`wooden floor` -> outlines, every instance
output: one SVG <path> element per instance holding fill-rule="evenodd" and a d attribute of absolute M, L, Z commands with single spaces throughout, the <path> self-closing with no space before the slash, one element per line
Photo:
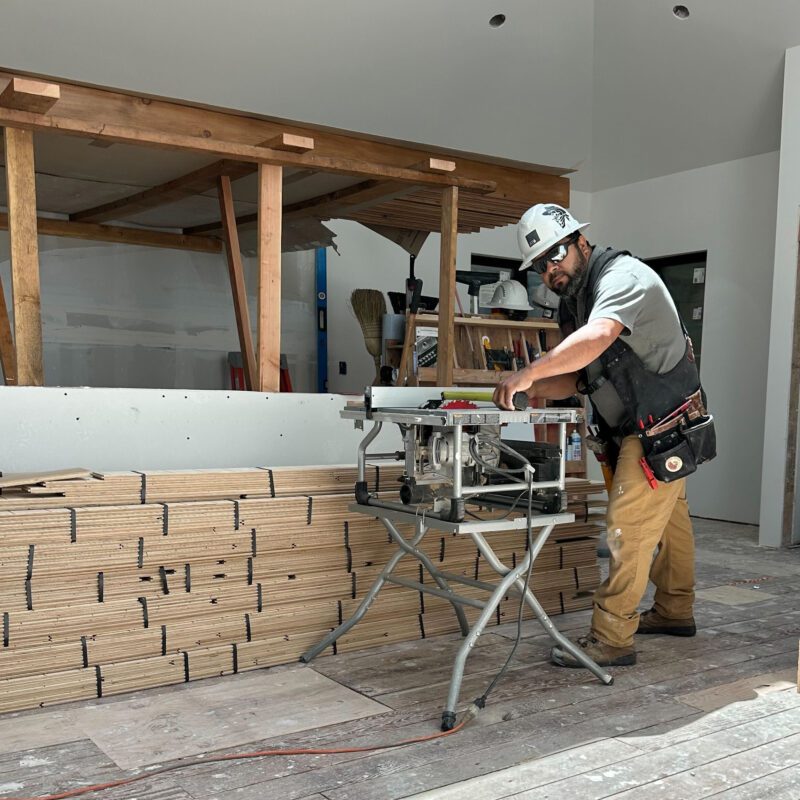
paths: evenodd
<path fill-rule="evenodd" d="M 758 549 L 756 528 L 696 519 L 698 575 L 697 634 L 696 638 L 637 637 L 638 665 L 614 670 L 614 686 L 601 686 L 587 671 L 559 669 L 546 663 L 550 643 L 535 623 L 524 624 L 524 639 L 505 678 L 492 695 L 484 712 L 465 729 L 444 739 L 371 754 L 283 757 L 195 767 L 89 797 L 149 800 L 389 800 L 408 797 L 446 800 L 635 798 L 678 800 L 711 797 L 721 800 L 800 799 L 800 698 L 795 685 L 800 631 L 800 551 L 767 551 Z M 279 746 L 335 747 L 395 741 L 436 731 L 458 637 L 446 636 L 366 652 L 317 659 L 312 669 L 384 705 L 385 711 L 355 720 L 248 743 L 247 750 Z M 14 724 L 33 732 L 41 718 L 40 747 L 17 749 L 0 741 L 0 797 L 28 797 L 128 775 L 91 739 L 52 734 L 45 710 L 15 715 Z M 462 706 L 481 693 L 506 655 L 516 632 L 513 625 L 483 635 L 469 660 L 462 695 Z M 588 611 L 555 618 L 561 630 L 575 636 L 587 630 Z M 190 702 L 194 685 L 176 687 Z"/>

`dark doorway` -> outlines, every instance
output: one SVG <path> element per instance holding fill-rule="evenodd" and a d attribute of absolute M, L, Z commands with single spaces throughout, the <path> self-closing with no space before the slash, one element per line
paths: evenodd
<path fill-rule="evenodd" d="M 702 337 L 707 251 L 699 251 L 680 255 L 643 259 L 662 279 L 671 295 L 691 337 L 698 367 L 701 368 Z"/>

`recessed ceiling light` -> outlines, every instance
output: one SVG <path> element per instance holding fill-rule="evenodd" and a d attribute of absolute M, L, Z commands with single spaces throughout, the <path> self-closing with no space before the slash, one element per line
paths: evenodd
<path fill-rule="evenodd" d="M 506 20 L 506 16 L 503 14 L 497 14 L 492 16 L 489 22 L 490 27 L 496 28 L 500 27 L 504 24 Z"/>
<path fill-rule="evenodd" d="M 673 9 L 672 14 L 678 19 L 683 20 L 688 19 L 690 15 L 690 11 L 686 6 L 682 5 L 676 5 Z"/>

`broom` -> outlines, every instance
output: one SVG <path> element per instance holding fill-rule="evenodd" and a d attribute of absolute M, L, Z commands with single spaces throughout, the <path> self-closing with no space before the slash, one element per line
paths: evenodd
<path fill-rule="evenodd" d="M 376 374 L 373 385 L 378 385 L 380 377 L 382 342 L 382 319 L 387 310 L 383 293 L 379 290 L 369 289 L 354 289 L 350 299 L 352 309 L 361 327 L 364 338 L 366 349 L 375 361 Z"/>

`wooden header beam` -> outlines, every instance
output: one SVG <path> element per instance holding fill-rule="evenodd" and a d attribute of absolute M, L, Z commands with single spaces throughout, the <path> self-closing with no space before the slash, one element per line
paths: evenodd
<path fill-rule="evenodd" d="M 88 223 L 80 223 L 48 218 L 38 217 L 37 222 L 38 234 L 122 244 L 137 245 L 211 253 L 222 253 L 222 245 L 219 239 L 206 236 L 192 236 L 158 231 Z M 0 231 L 10 228 L 8 214 L 0 212 Z"/>
<path fill-rule="evenodd" d="M 496 184 L 492 181 L 470 179 L 366 161 L 355 158 L 329 157 L 316 154 L 274 150 L 262 146 L 211 138 L 165 133 L 155 129 L 148 129 L 115 124 L 38 114 L 0 107 L 0 125 L 35 131 L 49 131 L 135 145 L 196 152 L 263 165 L 300 167 L 338 174 L 389 179 L 424 185 L 431 184 L 442 186 L 456 185 L 472 191 L 487 193 L 494 191 Z"/>
<path fill-rule="evenodd" d="M 528 205 L 544 200 L 569 205 L 569 181 L 551 169 L 501 164 L 410 145 L 399 141 L 378 141 L 362 135 L 266 120 L 233 113 L 87 87 L 58 81 L 61 96 L 48 118 L 15 116 L 6 108 L 0 123 L 89 136 L 96 139 L 162 146 L 178 146 L 214 154 L 220 157 L 269 163 L 269 159 L 257 159 L 255 151 L 246 157 L 240 151 L 214 146 L 248 143 L 253 147 L 283 133 L 314 138 L 314 156 L 284 152 L 285 159 L 278 160 L 279 150 L 267 150 L 278 163 L 334 172 L 337 159 L 353 162 L 356 168 L 361 163 L 404 169 L 428 156 L 454 162 L 459 180 L 452 174 L 441 175 L 416 171 L 413 179 L 421 184 L 470 186 L 460 181 L 477 181 L 482 187 L 473 187 L 475 191 L 490 191 L 493 196 L 519 200 Z M 347 173 L 380 178 L 394 178 L 399 176 L 357 171 Z M 0 83 L 16 76 L 0 71 Z M 135 132 L 144 131 L 147 135 L 127 135 L 131 127 Z M 105 135 L 99 135 L 103 124 L 106 128 Z M 155 133 L 166 138 L 159 142 Z M 203 140 L 207 147 L 196 146 Z M 116 138 L 113 133 L 127 134 Z M 496 185 L 487 190 L 487 183 Z"/>

